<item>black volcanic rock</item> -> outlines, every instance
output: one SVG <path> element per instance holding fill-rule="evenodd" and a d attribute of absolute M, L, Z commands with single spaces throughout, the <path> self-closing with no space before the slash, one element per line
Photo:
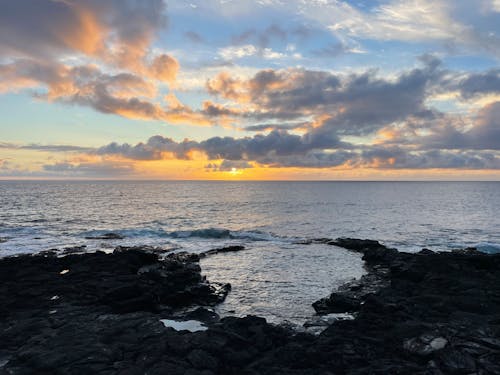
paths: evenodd
<path fill-rule="evenodd" d="M 88 236 L 84 238 L 89 239 L 108 240 L 123 239 L 125 237 L 117 233 L 110 232 L 101 235 L 95 236 Z"/>
<path fill-rule="evenodd" d="M 376 242 L 361 242 L 351 239 L 345 244 L 362 253 L 368 273 L 359 280 L 344 285 L 322 304 L 321 313 L 355 310 L 356 319 L 337 321 L 318 336 L 268 324 L 263 318 L 248 316 L 244 318 L 228 317 L 219 320 L 216 314 L 204 307 L 221 301 L 229 287 L 223 285 L 218 288 L 201 277 L 197 254 L 168 254 L 161 260 L 158 254 L 136 249 L 118 249 L 112 254 L 99 253 L 58 257 L 51 254 L 0 259 L 0 374 L 148 374 L 263 375 L 395 374 L 500 374 L 500 255 L 488 255 L 470 251 L 453 253 L 423 252 L 416 254 L 399 253 Z M 159 319 L 188 319 L 205 321 L 208 330 L 193 333 L 165 327 Z"/>
<path fill-rule="evenodd" d="M 386 247 L 377 241 L 368 239 L 341 238 L 338 238 L 335 240 L 329 241 L 328 244 L 337 246 L 352 250 L 359 251 L 367 250 L 369 249 L 374 250 L 384 248 Z"/>
<path fill-rule="evenodd" d="M 332 313 L 355 312 L 359 310 L 361 302 L 357 297 L 351 296 L 347 294 L 335 293 L 330 296 L 330 297 L 322 299 L 313 303 L 313 307 L 318 314 Z"/>
<path fill-rule="evenodd" d="M 245 247 L 240 245 L 231 245 L 233 246 L 228 246 L 220 248 L 212 249 L 199 254 L 200 258 L 204 258 L 204 257 L 221 253 L 236 252 L 241 251 L 245 249 Z"/>
<path fill-rule="evenodd" d="M 196 304 L 212 305 L 221 301 L 225 297 L 217 293 L 219 286 L 210 284 L 201 278 L 198 256 L 184 253 L 168 255 L 160 261 L 157 254 L 136 250 L 124 251 L 120 249 L 111 254 L 100 252 L 60 257 L 52 255 L 24 256 L 5 258 L 0 261 L 0 318 L 8 317 L 26 311 L 30 312 L 53 308 L 56 300 L 80 306 L 108 307 L 112 312 L 157 311 L 161 306 L 176 307 Z"/>

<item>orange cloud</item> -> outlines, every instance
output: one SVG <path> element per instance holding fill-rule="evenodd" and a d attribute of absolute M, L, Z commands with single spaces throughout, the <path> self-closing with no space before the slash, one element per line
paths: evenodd
<path fill-rule="evenodd" d="M 153 77 L 166 82 L 172 83 L 175 81 L 179 68 L 179 64 L 177 60 L 172 57 L 165 54 L 155 57 L 150 67 L 150 72 Z"/>
<path fill-rule="evenodd" d="M 64 29 L 56 29 L 60 25 L 53 24 L 53 35 L 60 38 L 65 46 L 71 50 L 76 50 L 88 55 L 94 56 L 102 53 L 105 48 L 105 38 L 110 30 L 99 20 L 97 15 L 90 9 L 85 8 L 85 4 L 81 3 L 66 1 L 64 3 L 73 14 L 74 18 L 72 24 L 66 24 Z"/>

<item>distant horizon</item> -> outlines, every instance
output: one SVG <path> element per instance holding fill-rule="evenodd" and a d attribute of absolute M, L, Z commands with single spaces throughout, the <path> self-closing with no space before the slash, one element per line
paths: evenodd
<path fill-rule="evenodd" d="M 194 179 L 145 179 L 103 179 L 91 178 L 87 179 L 83 178 L 61 178 L 43 179 L 13 178 L 11 179 L 0 179 L 0 182 L 457 182 L 461 183 L 470 182 L 500 182 L 500 180 L 440 180 L 427 180 L 423 179 L 419 180 L 416 179 L 412 180 L 309 180 L 305 179 L 299 180 L 257 180 L 235 179 L 202 179 L 198 180 Z"/>

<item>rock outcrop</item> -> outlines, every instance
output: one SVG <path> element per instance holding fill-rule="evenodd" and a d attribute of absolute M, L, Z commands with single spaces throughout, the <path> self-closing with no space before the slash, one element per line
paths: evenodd
<path fill-rule="evenodd" d="M 0 374 L 148 374 L 227 375 L 282 374 L 324 375 L 331 374 L 500 374 L 500 255 L 485 255 L 472 250 L 458 253 L 437 253 L 427 250 L 417 254 L 400 253 L 375 241 L 344 240 L 329 241 L 362 253 L 368 272 L 362 279 L 346 285 L 314 306 L 321 313 L 352 311 L 356 319 L 336 321 L 318 336 L 268 324 L 263 318 L 249 316 L 244 318 L 228 317 L 220 319 L 207 307 L 222 301 L 230 286 L 212 284 L 201 277 L 197 254 L 165 254 L 161 258 L 154 252 L 122 248 L 109 255 L 98 253 L 58 257 L 52 254 L 0 259 Z M 165 327 L 161 319 L 201 320 L 208 329 L 192 332 Z"/>

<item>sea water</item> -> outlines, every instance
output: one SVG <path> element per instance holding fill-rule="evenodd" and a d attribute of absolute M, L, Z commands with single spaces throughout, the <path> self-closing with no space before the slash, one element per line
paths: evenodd
<path fill-rule="evenodd" d="M 0 256 L 85 245 L 86 251 L 109 250 L 118 245 L 151 245 L 174 251 L 200 252 L 229 245 L 243 245 L 246 249 L 240 252 L 213 255 L 201 260 L 202 270 L 209 280 L 232 283 L 233 289 L 226 302 L 217 309 L 225 315 L 257 314 L 275 322 L 285 321 L 302 322 L 313 313 L 310 304 L 348 280 L 359 277 L 363 272 L 363 264 L 358 254 L 324 244 L 303 245 L 306 240 L 318 238 L 334 238 L 343 236 L 375 239 L 400 250 L 413 252 L 425 247 L 439 251 L 472 246 L 486 252 L 500 252 L 500 182 L 222 182 L 76 181 L 72 182 L 26 181 L 2 181 L 0 185 Z M 124 239 L 108 240 L 88 239 L 111 232 L 121 235 Z"/>

